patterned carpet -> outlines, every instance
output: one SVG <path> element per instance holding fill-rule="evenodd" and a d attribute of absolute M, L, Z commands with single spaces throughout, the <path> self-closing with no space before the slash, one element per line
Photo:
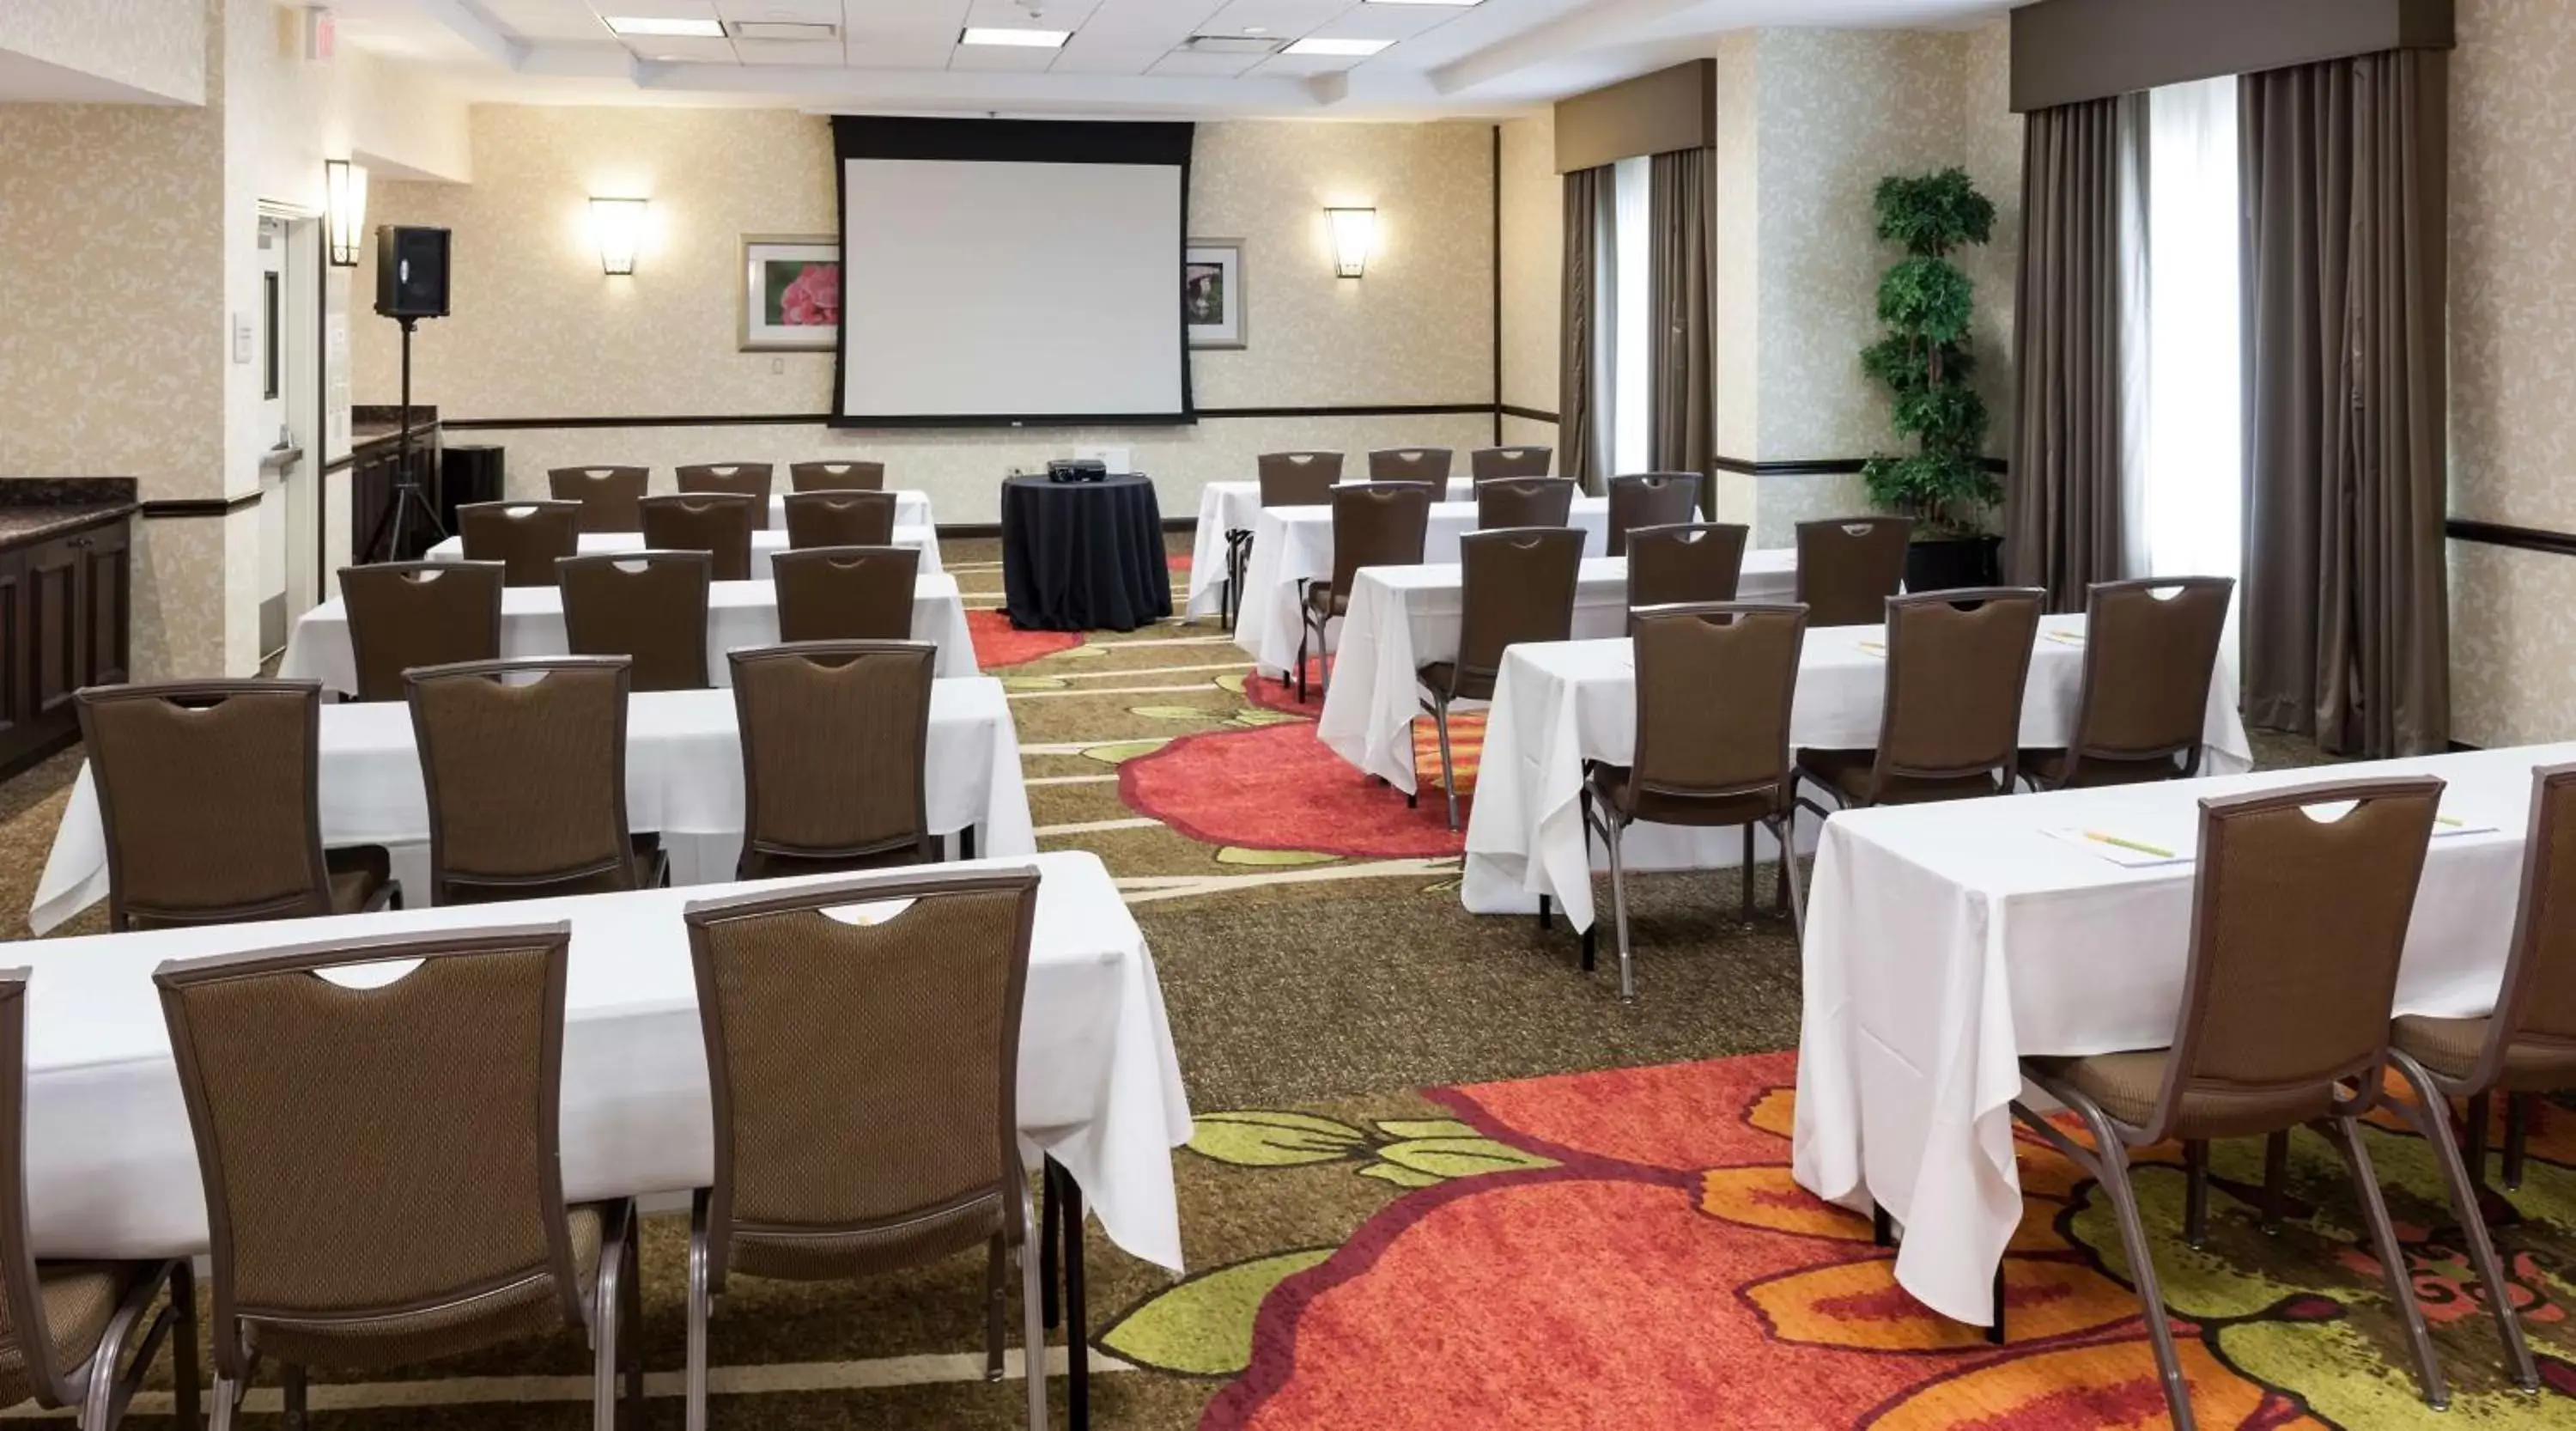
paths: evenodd
<path fill-rule="evenodd" d="M 1177 1282 L 1091 1238 L 1095 1425 L 1159 1431 L 1374 1427 L 2083 1427 L 2163 1424 L 2116 1240 L 2091 1186 L 2034 1143 L 2021 1154 L 2030 1211 L 2009 1266 L 2015 1341 L 1998 1350 L 1896 1292 L 1864 1221 L 1819 1205 L 1787 1180 L 1787 1132 L 1799 993 L 1798 953 L 1785 923 L 1741 914 L 1732 876 L 1644 878 L 1633 901 L 1642 998 L 1623 1006 L 1609 977 L 1581 973 L 1571 934 L 1465 915 L 1456 901 L 1457 851 L 1429 778 L 1418 810 L 1322 751 L 1291 691 L 1255 679 L 1213 622 L 1176 622 L 1119 637 L 1014 633 L 989 610 L 971 613 L 981 661 L 1010 686 L 1042 846 L 1101 852 L 1153 943 L 1199 1131 L 1174 1161 L 1191 1275 Z M 2207 1427 L 2435 1425 L 2392 1355 L 2396 1336 L 2329 1151 L 2301 1138 L 2292 1222 L 2266 1239 L 2235 1195 L 2259 1149 L 2222 1147 L 2209 1250 L 2178 1244 L 2178 1177 L 2161 1165 L 2140 1178 Z M 979 1257 L 848 1287 L 737 1281 L 714 1325 L 718 1425 L 788 1428 L 1012 1426 L 1019 1397 L 980 1380 Z M 2414 1139 L 2385 1128 L 2373 1143 L 2459 1399 L 2440 1425 L 2576 1425 L 2576 1117 L 2553 1110 L 2503 1235 L 2550 1385 L 2536 1400 L 2499 1391 L 2498 1360 Z M 586 1422 L 584 1350 L 569 1336 L 437 1367 L 316 1383 L 317 1427 L 573 1427 Z M 0 788 L 0 907 L 25 908 L 74 767 L 66 758 Z M 644 1246 L 653 1425 L 678 1426 L 683 1227 L 657 1218 Z M 945 553 L 975 608 L 999 605 L 993 544 L 954 541 Z M 1470 788 L 1478 730 L 1460 727 L 1461 785 Z M 2294 744 L 2264 741 L 2267 763 L 2311 760 Z"/>

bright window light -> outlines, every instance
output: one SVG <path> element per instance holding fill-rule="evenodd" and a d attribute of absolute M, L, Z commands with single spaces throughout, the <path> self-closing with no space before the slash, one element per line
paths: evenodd
<path fill-rule="evenodd" d="M 1006 46 L 1053 49 L 1061 47 L 1069 37 L 1070 31 L 1038 29 L 991 27 L 968 27 L 963 32 L 960 43 L 968 45 Z"/>
<path fill-rule="evenodd" d="M 1373 56 L 1394 43 L 1386 39 L 1364 39 L 1308 37 L 1288 45 L 1283 53 L 1295 55 L 1348 56 Z"/>
<path fill-rule="evenodd" d="M 613 33 L 621 36 L 723 38 L 725 33 L 721 22 L 714 19 L 607 16 L 603 20 Z"/>
<path fill-rule="evenodd" d="M 1651 420 L 1653 321 L 1651 277 L 1651 161 L 1645 155 L 1617 160 L 1613 172 L 1615 209 L 1613 269 L 1616 283 L 1611 320 L 1613 340 L 1611 423 L 1613 473 L 1627 474 L 1653 471 Z"/>
<path fill-rule="evenodd" d="M 2237 88 L 2232 81 L 2213 80 L 2163 87 L 2149 93 L 2149 160 L 2152 176 L 2148 214 L 2148 404 L 2143 501 L 2149 576 L 2242 574 L 2240 235 Z M 2242 591 L 2230 610 L 2221 652 L 2235 664 Z"/>

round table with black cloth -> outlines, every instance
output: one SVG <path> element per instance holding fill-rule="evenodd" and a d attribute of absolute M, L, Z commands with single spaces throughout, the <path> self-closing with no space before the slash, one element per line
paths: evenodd
<path fill-rule="evenodd" d="M 1019 629 L 1129 631 L 1172 615 L 1171 580 L 1155 489 L 1147 476 L 1127 473 L 1096 482 L 1056 483 L 1039 474 L 1006 478 L 1001 495 L 1001 532 L 1007 616 Z"/>

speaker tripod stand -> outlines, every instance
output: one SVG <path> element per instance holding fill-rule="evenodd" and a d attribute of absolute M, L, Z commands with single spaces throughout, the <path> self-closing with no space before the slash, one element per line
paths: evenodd
<path fill-rule="evenodd" d="M 406 315 L 395 318 L 401 328 L 400 397 L 397 458 L 392 499 L 367 541 L 365 562 L 372 563 L 413 559 L 448 536 L 435 507 L 423 489 L 411 462 L 412 405 L 412 341 L 419 317 Z"/>

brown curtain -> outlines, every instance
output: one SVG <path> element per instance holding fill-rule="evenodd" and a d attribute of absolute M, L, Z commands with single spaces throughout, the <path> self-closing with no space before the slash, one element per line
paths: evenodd
<path fill-rule="evenodd" d="M 1602 486 L 1604 433 L 1595 397 L 1600 379 L 1595 356 L 1604 315 L 1599 312 L 1600 266 L 1612 256 L 1602 251 L 1600 214 L 1611 198 L 1611 168 L 1602 166 L 1565 173 L 1558 452 L 1558 473 L 1577 480 L 1586 492 L 1597 492 Z"/>
<path fill-rule="evenodd" d="M 1651 464 L 1658 471 L 1700 473 L 1702 509 L 1713 512 L 1713 386 L 1711 364 L 1711 200 L 1713 150 L 1694 148 L 1652 155 L 1649 205 L 1651 265 L 1650 300 L 1656 323 L 1650 381 Z"/>
<path fill-rule="evenodd" d="M 2244 198 L 2245 453 L 2244 712 L 2253 724 L 2313 734 L 2327 752 L 2380 757 L 2447 749 L 2449 711 L 2445 558 L 2447 57 L 2435 51 L 2400 51 L 2249 75 L 2240 84 L 2241 178 Z"/>
<path fill-rule="evenodd" d="M 2036 111 L 2027 117 L 2023 182 L 2024 232 L 2015 309 L 2016 418 L 2006 487 L 2006 564 L 2013 583 L 2045 588 L 2055 610 L 2082 610 L 2090 583 L 2123 577 L 2123 370 L 2121 302 L 2125 280 L 2121 249 L 2123 136 L 2119 100 L 2102 99 Z"/>

